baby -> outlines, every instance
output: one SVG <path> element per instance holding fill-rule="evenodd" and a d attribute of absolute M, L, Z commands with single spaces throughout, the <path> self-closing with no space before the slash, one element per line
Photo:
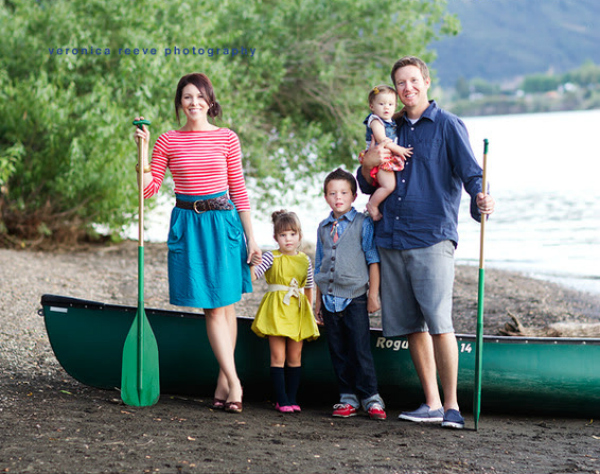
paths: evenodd
<path fill-rule="evenodd" d="M 377 145 L 382 145 L 392 153 L 391 157 L 387 159 L 379 166 L 372 169 L 371 176 L 378 188 L 372 195 L 367 205 L 367 209 L 374 222 L 379 220 L 383 217 L 379 210 L 379 206 L 394 190 L 396 186 L 395 171 L 403 170 L 406 159 L 412 155 L 412 148 L 402 147 L 396 144 L 397 134 L 397 125 L 392 118 L 396 110 L 397 94 L 392 87 L 385 85 L 373 87 L 369 94 L 369 106 L 372 112 L 365 120 L 367 149 L 370 147 L 373 137 Z"/>

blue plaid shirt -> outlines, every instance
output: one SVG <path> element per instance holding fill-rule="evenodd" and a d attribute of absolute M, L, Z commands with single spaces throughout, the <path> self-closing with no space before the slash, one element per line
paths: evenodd
<path fill-rule="evenodd" d="M 362 249 L 364 253 L 367 264 L 377 263 L 380 261 L 378 252 L 374 245 L 374 229 L 373 222 L 370 218 L 366 218 L 363 222 L 362 231 Z M 349 305 L 352 300 L 331 295 L 322 295 L 323 303 L 328 311 L 333 312 L 341 312 Z M 358 213 L 353 206 L 350 211 L 338 218 L 338 235 L 340 237 Z M 319 273 L 323 257 L 323 252 L 322 243 L 318 232 L 315 259 L 315 275 Z M 333 223 L 336 220 L 332 211 L 329 216 L 321 224 Z"/>

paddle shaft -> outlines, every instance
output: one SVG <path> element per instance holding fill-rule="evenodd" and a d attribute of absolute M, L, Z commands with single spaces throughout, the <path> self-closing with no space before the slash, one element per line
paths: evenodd
<path fill-rule="evenodd" d="M 484 269 L 484 252 L 485 230 L 485 226 L 487 218 L 487 215 L 482 215 L 481 219 L 480 240 L 480 248 L 479 269 Z M 482 172 L 482 193 L 486 194 L 487 184 L 487 159 L 488 147 L 489 143 L 488 139 L 484 139 L 483 171 Z"/>
<path fill-rule="evenodd" d="M 138 192 L 139 221 L 138 244 L 138 311 L 143 310 L 144 302 L 144 209 L 144 188 L 143 184 L 144 152 L 144 138 L 138 139 Z M 139 366 L 138 377 L 138 381 L 139 391 L 143 390 L 144 357 L 143 356 L 144 330 L 143 318 L 139 317 L 137 321 L 138 325 L 138 362 Z"/>
<path fill-rule="evenodd" d="M 138 203 L 139 220 L 138 241 L 138 247 L 144 247 L 144 228 L 143 224 L 144 220 L 144 182 L 143 178 L 144 174 L 144 155 L 146 150 L 144 146 L 144 139 L 141 137 L 138 141 Z M 143 129 L 144 124 L 150 125 L 150 122 L 146 120 L 140 120 L 133 123 L 139 127 L 137 128 Z M 141 269 L 141 276 L 143 276 L 143 269 Z"/>
<path fill-rule="evenodd" d="M 144 302 L 144 187 L 143 183 L 145 156 L 144 138 L 140 138 L 138 141 L 138 204 L 139 219 L 138 240 L 138 310 L 143 312 Z M 144 365 L 143 348 L 145 338 L 144 329 L 144 321 L 141 317 L 137 319 L 138 327 L 138 362 L 139 366 L 138 377 L 138 382 L 139 390 L 142 391 L 144 387 L 143 382 Z M 141 130 L 144 124 L 151 124 L 146 119 L 135 122 Z"/>
<path fill-rule="evenodd" d="M 482 213 L 481 217 L 480 240 L 479 275 L 478 288 L 478 307 L 477 320 L 476 343 L 475 366 L 474 396 L 473 409 L 475 430 L 477 430 L 479 421 L 481 401 L 482 363 L 483 338 L 484 291 L 485 272 L 484 259 L 485 225 L 488 216 Z M 487 186 L 487 157 L 489 140 L 484 139 L 483 169 L 482 176 L 482 193 L 486 194 Z"/>
<path fill-rule="evenodd" d="M 144 228 L 144 182 L 143 178 L 144 172 L 145 152 L 144 139 L 140 138 L 138 141 L 138 163 L 137 167 L 138 173 L 138 210 L 139 218 L 138 241 L 138 308 L 142 308 L 144 303 L 144 271 L 143 266 Z M 150 125 L 150 122 L 146 120 L 140 120 L 138 121 L 134 121 L 134 125 L 143 130 L 143 125 Z M 141 336 L 142 332 L 140 332 L 140 338 Z"/>

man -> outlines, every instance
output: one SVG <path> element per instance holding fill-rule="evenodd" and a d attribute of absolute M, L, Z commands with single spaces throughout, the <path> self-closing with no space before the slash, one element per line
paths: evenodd
<path fill-rule="evenodd" d="M 375 241 L 380 254 L 382 319 L 384 335 L 388 337 L 407 335 L 411 356 L 424 391 L 425 401 L 417 410 L 401 413 L 400 419 L 418 422 L 434 422 L 448 428 L 464 428 L 464 420 L 460 413 L 457 396 L 458 348 L 452 322 L 452 294 L 454 278 L 454 251 L 458 241 L 457 225 L 460 200 L 463 186 L 471 197 L 471 214 L 478 222 L 483 214 L 492 214 L 495 203 L 491 196 L 481 193 L 482 171 L 473 154 L 463 122 L 455 116 L 439 108 L 435 102 L 428 99 L 430 80 L 427 65 L 419 58 L 407 56 L 396 62 L 392 69 L 391 78 L 404 108 L 398 121 L 398 144 L 408 148 L 413 147 L 413 155 L 406 163 L 404 170 L 396 173 L 396 189 L 381 205 L 383 217 L 375 226 Z M 370 194 L 375 191 L 370 174 L 372 168 L 379 165 L 388 152 L 382 147 L 371 147 L 365 154 L 357 175 L 362 192 Z M 437 384 L 436 370 L 439 374 L 444 396 L 443 405 Z"/>

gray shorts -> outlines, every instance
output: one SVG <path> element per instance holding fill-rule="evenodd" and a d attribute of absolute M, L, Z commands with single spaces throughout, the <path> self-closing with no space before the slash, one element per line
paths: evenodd
<path fill-rule="evenodd" d="M 452 318 L 452 300 L 454 277 L 454 244 L 448 239 L 430 247 L 406 250 L 393 250 L 379 247 L 381 276 L 381 298 L 383 335 L 387 337 L 401 336 L 418 332 L 428 332 L 432 334 L 454 333 Z"/>

